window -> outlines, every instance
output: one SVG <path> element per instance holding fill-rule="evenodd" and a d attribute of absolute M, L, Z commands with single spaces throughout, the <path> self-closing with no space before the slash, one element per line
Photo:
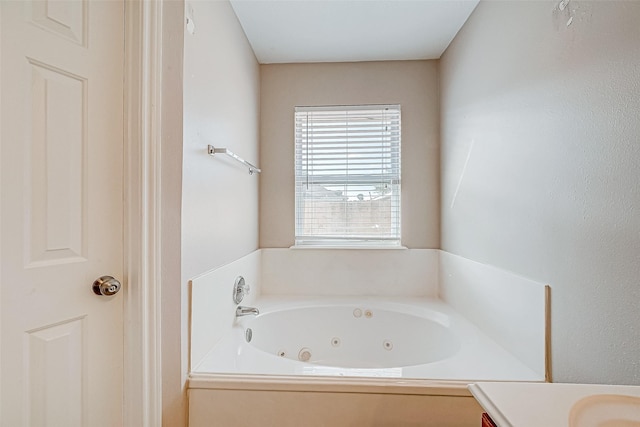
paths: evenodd
<path fill-rule="evenodd" d="M 355 106 L 321 107 L 295 107 L 295 168 L 296 190 L 295 196 L 296 214 L 295 235 L 296 245 L 400 246 L 400 151 L 401 125 L 399 105 L 361 105 Z"/>

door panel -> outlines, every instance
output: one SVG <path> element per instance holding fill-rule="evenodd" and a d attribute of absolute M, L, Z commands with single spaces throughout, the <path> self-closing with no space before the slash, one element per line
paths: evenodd
<path fill-rule="evenodd" d="M 86 33 L 85 29 L 87 26 L 87 0 L 63 1 L 49 1 L 34 1 L 26 5 L 26 12 L 31 22 L 60 36 L 66 38 L 70 41 L 86 47 Z"/>
<path fill-rule="evenodd" d="M 30 267 L 71 262 L 80 262 L 87 259 L 87 221 L 86 166 L 87 136 L 84 131 L 87 127 L 86 112 L 87 80 L 83 78 L 29 59 L 29 72 L 31 84 L 31 143 L 27 161 L 30 175 L 26 190 L 28 197 L 25 201 L 25 214 L 31 218 L 26 224 L 26 232 L 30 246 L 27 262 Z"/>
<path fill-rule="evenodd" d="M 4 1 L 0 2 L 1 59 L 1 119 L 0 123 L 1 195 L 0 335 L 2 404 L 0 419 L 2 426 L 122 426 L 122 374 L 123 356 L 122 293 L 109 297 L 95 295 L 90 285 L 103 274 L 123 279 L 123 2 L 119 0 L 66 0 Z"/>
<path fill-rule="evenodd" d="M 83 416 L 86 412 L 86 402 L 83 402 L 86 377 L 85 336 L 85 316 L 32 331 L 27 331 L 24 352 L 26 358 L 28 378 L 27 415 L 30 426 L 48 426 L 47 420 L 60 420 L 65 425 L 74 426 L 89 425 L 83 421 Z"/>

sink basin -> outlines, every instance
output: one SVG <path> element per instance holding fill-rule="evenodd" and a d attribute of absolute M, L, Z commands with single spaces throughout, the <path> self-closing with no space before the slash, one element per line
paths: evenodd
<path fill-rule="evenodd" d="M 640 397 L 612 394 L 599 394 L 589 396 L 581 399 L 572 406 L 569 416 L 569 427 L 640 427 Z"/>

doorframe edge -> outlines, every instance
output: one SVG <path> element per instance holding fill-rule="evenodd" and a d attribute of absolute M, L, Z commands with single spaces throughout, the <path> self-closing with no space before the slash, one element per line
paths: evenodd
<path fill-rule="evenodd" d="M 162 40 L 163 6 L 161 0 L 124 0 L 125 27 L 124 96 L 124 195 L 124 246 L 125 285 L 124 290 L 124 332 L 123 425 L 129 427 L 154 427 L 162 425 L 161 295 L 161 147 L 162 55 Z"/>

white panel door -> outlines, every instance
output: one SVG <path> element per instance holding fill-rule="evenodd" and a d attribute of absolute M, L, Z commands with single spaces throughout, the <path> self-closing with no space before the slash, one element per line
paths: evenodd
<path fill-rule="evenodd" d="M 112 296 L 99 296 L 93 293 L 91 285 L 96 278 L 105 275 L 123 279 L 123 0 L 2 0 L 0 12 L 1 50 L 1 114 L 0 118 L 1 204 L 0 301 L 1 427 L 93 427 L 122 425 L 123 357 L 122 292 Z"/>

